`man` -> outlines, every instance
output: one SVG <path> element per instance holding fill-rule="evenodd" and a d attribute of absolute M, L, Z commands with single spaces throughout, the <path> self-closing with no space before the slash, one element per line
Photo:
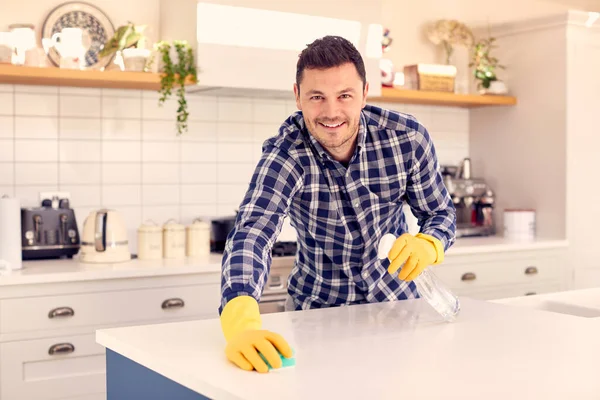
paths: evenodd
<path fill-rule="evenodd" d="M 277 350 L 285 357 L 292 357 L 290 346 L 280 335 L 262 329 L 258 302 L 269 272 L 272 246 L 287 215 L 298 234 L 298 252 L 288 287 L 290 309 L 305 309 L 405 299 L 419 297 L 413 281 L 427 266 L 442 263 L 445 251 L 454 243 L 456 218 L 454 208 L 439 172 L 434 146 L 426 129 L 413 116 L 366 105 L 368 86 L 361 54 L 344 38 L 328 36 L 311 43 L 299 56 L 294 93 L 299 111 L 290 116 L 280 127 L 278 135 L 264 142 L 262 155 L 241 205 L 234 229 L 229 234 L 223 255 L 222 280 L 221 324 L 227 341 L 226 356 L 236 365 L 246 370 L 269 371 L 258 351 L 276 368 L 282 366 Z M 387 260 L 377 259 L 378 240 L 386 233 L 394 233 L 397 238 Z M 402 210 L 405 201 L 419 220 L 420 233 L 414 236 L 409 234 Z"/>

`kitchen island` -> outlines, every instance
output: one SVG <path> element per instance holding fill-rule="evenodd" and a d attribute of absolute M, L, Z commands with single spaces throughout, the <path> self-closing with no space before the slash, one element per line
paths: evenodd
<path fill-rule="evenodd" d="M 462 312 L 455 323 L 445 323 L 422 299 L 263 315 L 263 327 L 282 334 L 296 351 L 296 366 L 264 374 L 242 371 L 228 362 L 223 351 L 225 344 L 218 319 L 98 330 L 96 341 L 107 348 L 107 399 L 223 399 L 227 400 L 304 399 L 393 399 L 406 398 L 497 399 L 600 398 L 600 382 L 597 378 L 597 361 L 600 357 L 600 320 L 515 306 L 462 298 Z"/>

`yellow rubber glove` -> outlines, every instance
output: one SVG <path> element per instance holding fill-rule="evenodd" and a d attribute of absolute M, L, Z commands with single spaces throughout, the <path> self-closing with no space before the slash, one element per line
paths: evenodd
<path fill-rule="evenodd" d="M 432 236 L 420 233 L 415 236 L 406 233 L 397 238 L 388 254 L 388 258 L 391 262 L 388 268 L 388 273 L 393 274 L 404 264 L 399 274 L 399 279 L 406 281 L 411 281 L 421 274 L 423 270 L 429 266 L 441 263 L 444 257 L 444 251 L 442 243 L 436 238 Z"/>
<path fill-rule="evenodd" d="M 227 344 L 225 352 L 228 359 L 242 369 L 249 371 L 255 370 L 262 373 L 268 372 L 268 367 L 257 352 L 262 354 L 273 368 L 279 368 L 283 365 L 277 351 L 287 358 L 291 358 L 293 354 L 292 349 L 281 335 L 261 329 L 262 325 L 258 304 L 254 298 L 249 296 L 239 296 L 229 301 L 222 311 L 220 319 L 222 328 Z"/>

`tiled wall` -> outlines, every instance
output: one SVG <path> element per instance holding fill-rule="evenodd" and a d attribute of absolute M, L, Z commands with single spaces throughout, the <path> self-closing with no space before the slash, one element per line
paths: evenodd
<path fill-rule="evenodd" d="M 39 191 L 58 190 L 70 192 L 73 206 L 80 226 L 90 210 L 102 207 L 114 208 L 120 211 L 128 224 L 132 251 L 136 251 L 135 229 L 144 221 L 150 219 L 162 224 L 171 217 L 187 224 L 197 216 L 206 217 L 232 215 L 241 200 L 261 151 L 262 141 L 276 133 L 281 121 L 296 109 L 294 101 L 230 98 L 188 95 L 190 116 L 189 132 L 178 138 L 175 131 L 175 102 L 159 107 L 156 92 L 143 91 L 0 85 L 0 192 L 19 197 L 23 206 L 39 205 Z M 430 129 L 442 163 L 456 163 L 468 154 L 468 110 L 389 104 L 391 108 L 413 113 Z"/>

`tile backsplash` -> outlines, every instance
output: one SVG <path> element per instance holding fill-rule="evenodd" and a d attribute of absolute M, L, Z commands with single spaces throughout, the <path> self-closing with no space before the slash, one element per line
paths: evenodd
<path fill-rule="evenodd" d="M 175 112 L 177 103 L 173 100 L 160 107 L 157 93 L 151 91 L 8 85 L 0 85 L 0 193 L 18 197 L 24 207 L 39 205 L 39 191 L 68 191 L 80 228 L 89 211 L 102 207 L 114 208 L 120 211 L 128 226 L 132 252 L 136 252 L 136 229 L 143 221 L 150 220 L 160 223 L 172 218 L 187 224 L 197 217 L 232 215 L 242 198 L 261 151 L 263 141 L 276 133 L 281 122 L 297 108 L 294 101 L 188 95 L 189 111 L 189 131 L 178 137 L 175 131 Z M 376 104 L 414 114 L 431 132 L 441 164 L 455 164 L 468 154 L 469 122 L 467 109 L 387 104 Z"/>

